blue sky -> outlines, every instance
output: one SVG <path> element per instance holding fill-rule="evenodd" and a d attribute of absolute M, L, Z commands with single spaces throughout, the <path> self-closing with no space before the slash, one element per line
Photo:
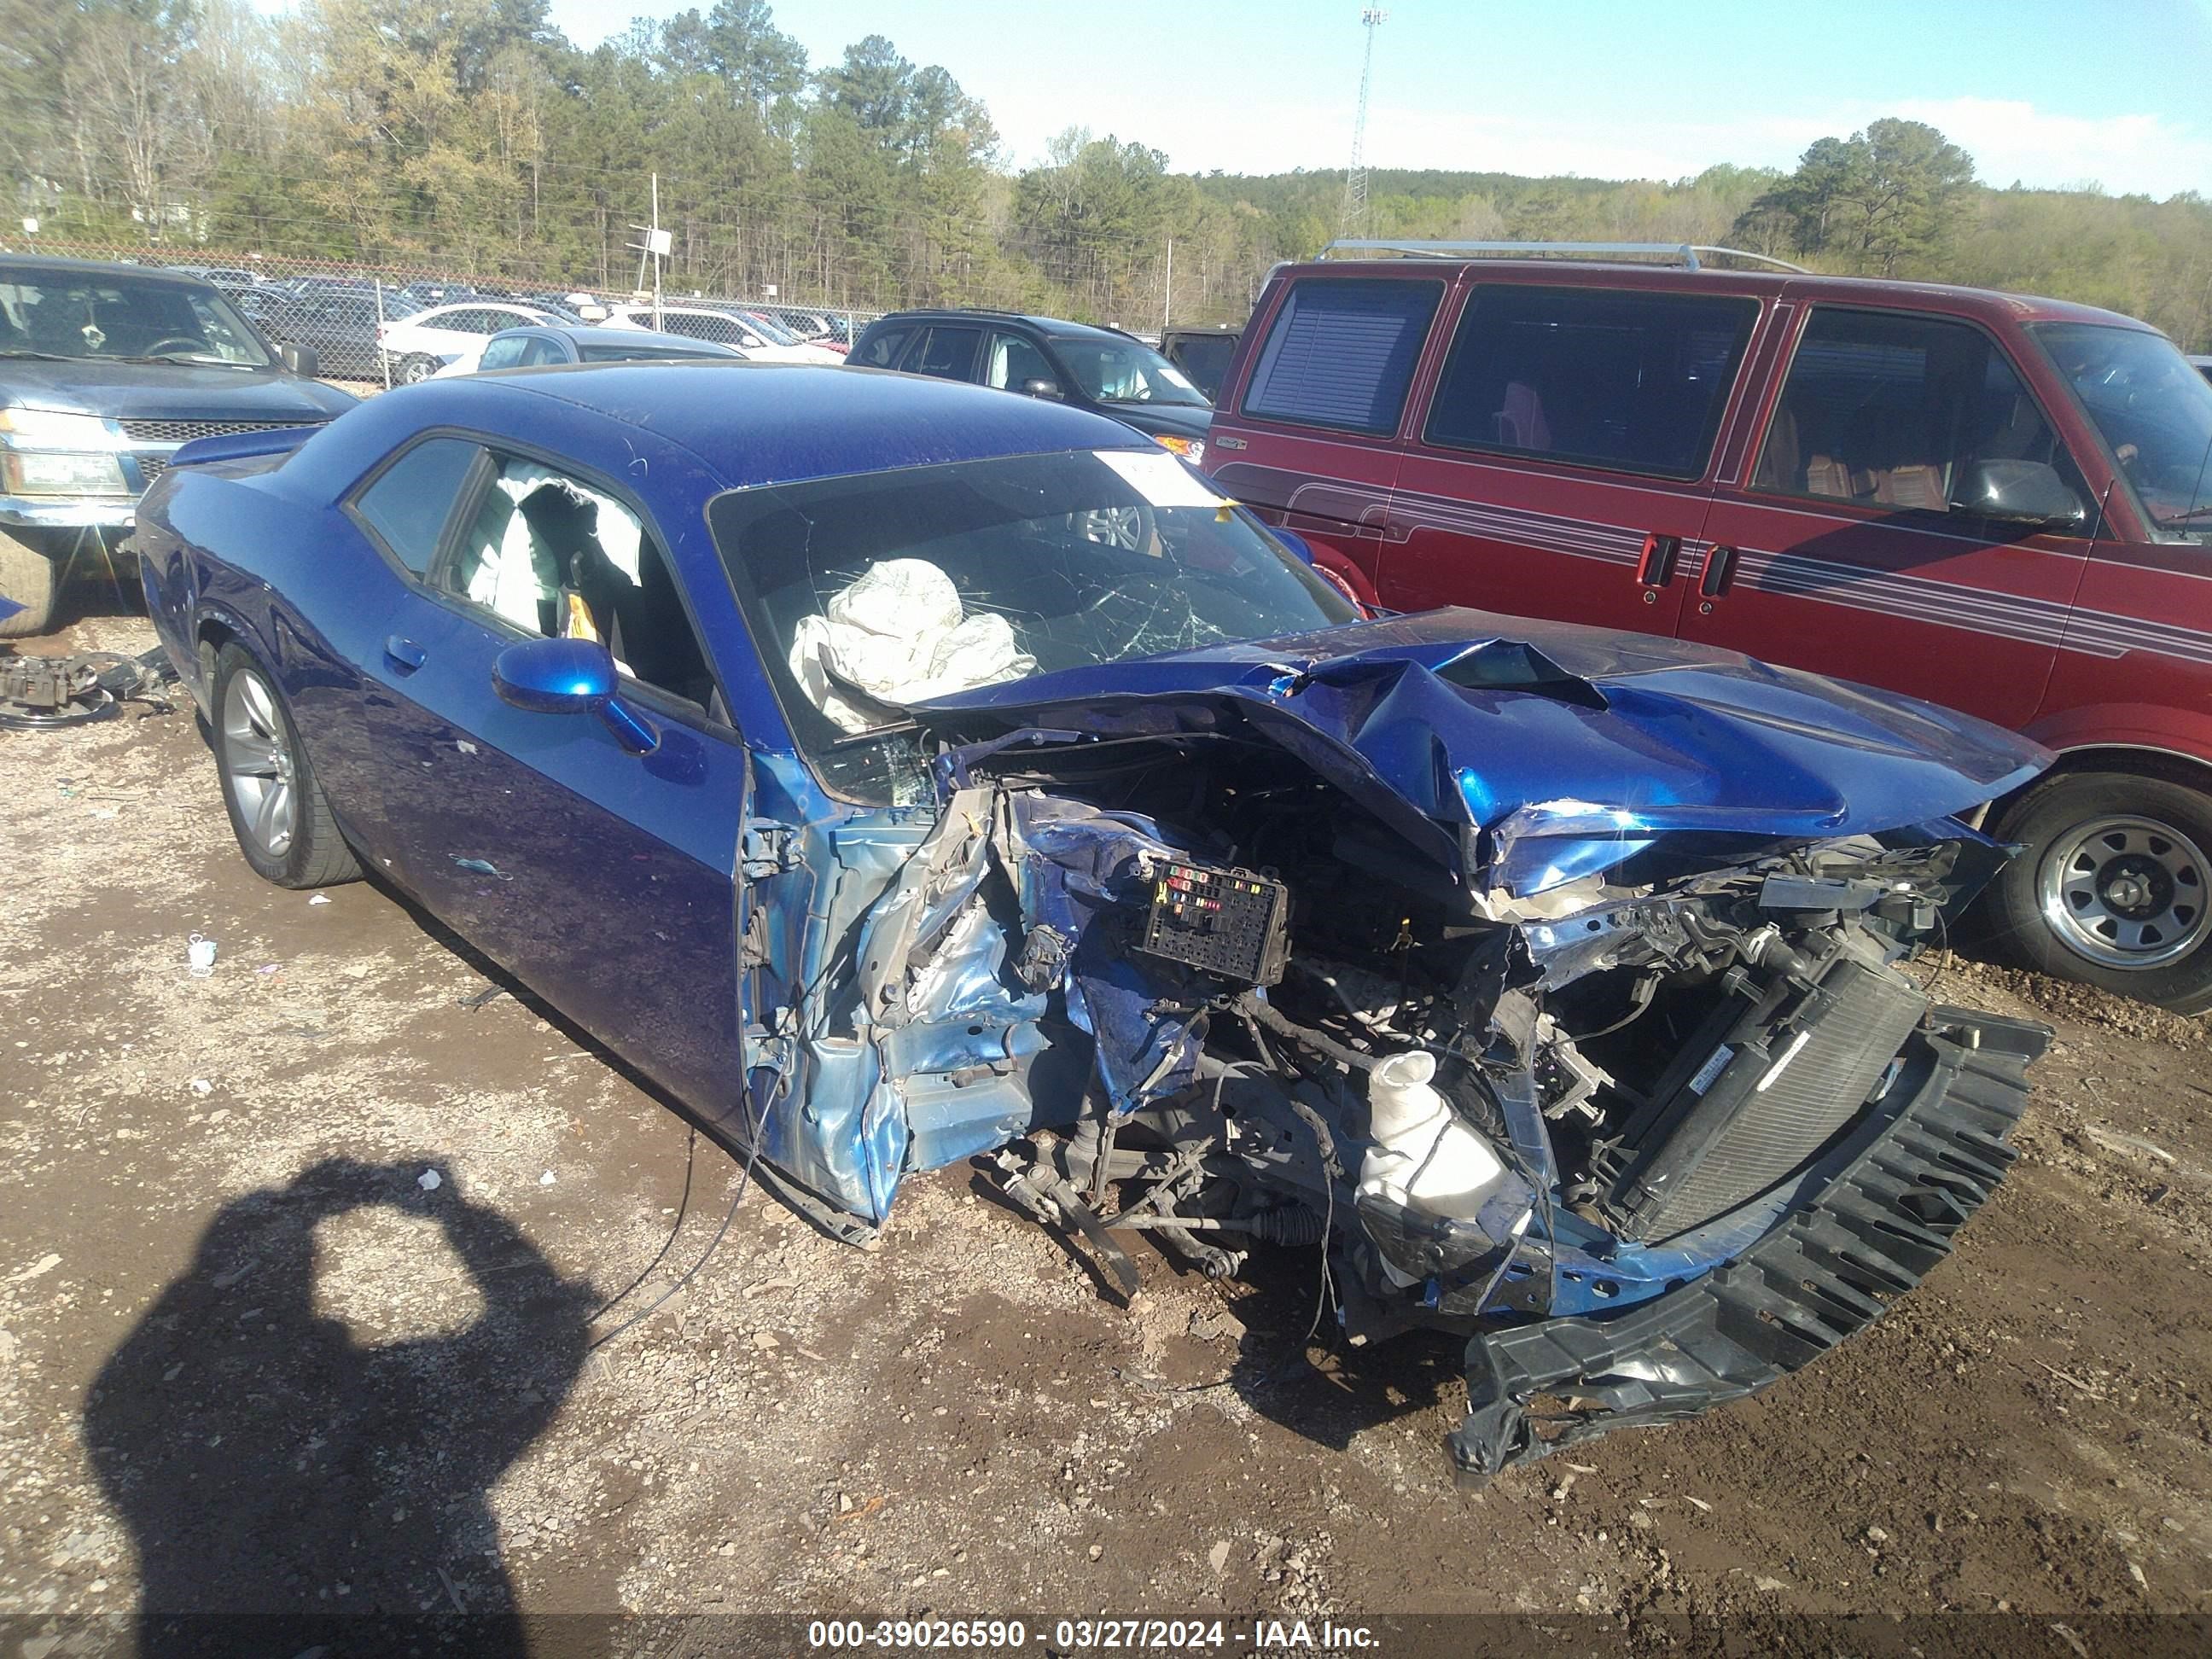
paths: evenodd
<path fill-rule="evenodd" d="M 1397 0 L 1377 38 L 1367 148 L 1370 163 L 1670 179 L 1719 161 L 1787 166 L 1810 140 L 1893 112 L 1930 121 L 1974 154 L 1984 180 L 2058 186 L 2094 179 L 2112 191 L 2212 191 L 2212 0 L 1850 0 L 1827 7 L 1741 0 Z M 940 63 L 992 109 L 1016 165 L 1036 161 L 1050 135 L 1073 123 L 1165 150 L 1178 170 L 1341 167 L 1348 155 L 1362 43 L 1358 0 L 782 0 L 775 19 L 820 64 L 867 33 L 883 33 L 916 63 Z M 552 0 L 554 21 L 579 43 L 596 43 L 642 9 L 638 0 Z"/>

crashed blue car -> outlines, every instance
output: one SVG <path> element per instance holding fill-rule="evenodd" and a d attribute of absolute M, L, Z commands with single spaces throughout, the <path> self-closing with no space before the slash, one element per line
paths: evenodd
<path fill-rule="evenodd" d="M 825 1229 L 868 1238 L 914 1173 L 977 1159 L 1014 1202 L 1135 1292 L 1134 1241 L 1211 1277 L 1289 1251 L 1321 1258 L 1346 1341 L 1428 1328 L 1465 1336 L 1470 1409 L 1446 1449 L 1468 1483 L 1613 1427 L 1677 1420 L 1763 1386 L 1865 1325 L 1931 1269 L 2001 1177 L 2045 1028 L 1934 1004 L 1897 964 L 1944 929 L 2005 856 L 1965 821 L 2042 768 L 2042 750 L 1966 716 L 1682 643 L 1458 610 L 1364 617 L 1299 549 L 1128 428 L 1049 403 L 862 369 L 694 363 L 521 370 L 396 390 L 316 428 L 190 444 L 140 507 L 137 547 L 160 638 L 204 714 L 241 851 L 268 879 L 297 888 L 371 872 L 401 889 L 660 1085 Z"/>

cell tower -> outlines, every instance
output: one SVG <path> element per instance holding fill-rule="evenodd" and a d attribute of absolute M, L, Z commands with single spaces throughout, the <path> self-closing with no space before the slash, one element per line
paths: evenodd
<path fill-rule="evenodd" d="M 1361 21 L 1366 37 L 1350 163 L 1347 168 L 1340 234 L 1349 236 L 1364 236 L 1368 228 L 1368 186 L 1364 150 L 1375 36 L 1376 29 L 1388 21 L 1388 10 L 1370 6 L 1363 9 Z"/>

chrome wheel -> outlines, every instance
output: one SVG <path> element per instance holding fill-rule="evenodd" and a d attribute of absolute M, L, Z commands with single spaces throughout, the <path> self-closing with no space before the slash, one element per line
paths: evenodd
<path fill-rule="evenodd" d="M 2201 942 L 2212 919 L 2212 863 L 2191 839 L 2153 818 L 2115 815 L 2087 822 L 2054 839 L 2038 871 L 2039 904 L 2051 931 L 2075 952 L 2105 967 L 2133 970 L 2155 969 L 2186 955 Z"/>
<path fill-rule="evenodd" d="M 234 673 L 224 695 L 222 718 L 224 776 L 238 808 L 239 823 L 264 856 L 281 860 L 289 850 L 295 832 L 296 807 L 293 757 L 272 691 L 258 673 L 245 670 Z"/>

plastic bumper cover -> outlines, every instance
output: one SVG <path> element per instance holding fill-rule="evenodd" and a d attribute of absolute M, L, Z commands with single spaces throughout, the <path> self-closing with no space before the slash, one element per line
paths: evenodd
<path fill-rule="evenodd" d="M 1469 1416 L 1445 1441 L 1455 1479 L 1479 1486 L 1503 1470 L 1614 1429 L 1680 1421 L 1776 1382 L 1872 1322 L 1951 1252 L 1954 1233 L 1990 1196 L 2016 1155 L 2005 1140 L 2027 1103 L 2026 1068 L 2050 1043 L 2049 1027 L 1949 1006 L 1936 1008 L 1904 1048 L 1903 1107 L 1876 1111 L 1828 1156 L 1838 1171 L 1828 1184 L 1740 1257 L 1697 1281 L 1609 1322 L 1560 1317 L 1475 1337 L 1467 1348 Z M 1536 1411 L 1540 1396 L 1561 1401 L 1559 1412 Z"/>

